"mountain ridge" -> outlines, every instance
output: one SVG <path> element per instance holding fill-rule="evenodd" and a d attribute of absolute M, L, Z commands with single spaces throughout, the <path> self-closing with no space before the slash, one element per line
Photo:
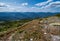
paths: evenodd
<path fill-rule="evenodd" d="M 60 13 L 53 13 L 47 12 L 49 13 L 39 12 L 35 13 L 37 12 L 0 12 L 0 21 L 11 20 L 16 20 L 27 19 L 31 19 L 38 18 L 42 18 L 50 16 L 54 16 L 55 15 Z"/>

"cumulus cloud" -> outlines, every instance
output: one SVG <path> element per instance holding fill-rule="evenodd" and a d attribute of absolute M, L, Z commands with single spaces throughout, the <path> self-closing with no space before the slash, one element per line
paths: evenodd
<path fill-rule="evenodd" d="M 22 3 L 21 6 L 27 6 L 29 4 L 27 3 Z"/>
<path fill-rule="evenodd" d="M 0 12 L 4 11 L 3 12 L 6 11 L 6 12 L 60 12 L 60 1 L 53 2 L 53 0 L 48 0 L 48 1 L 40 3 L 39 4 L 38 3 L 34 5 L 38 6 L 38 7 L 36 7 L 34 6 L 34 7 L 27 7 L 28 3 L 23 3 L 21 5 L 18 6 L 15 5 L 15 6 L 14 5 L 9 5 L 5 3 L 0 3 L 0 7 L 3 7 L 3 8 L 0 8 Z M 6 6 L 6 8 L 4 8 Z M 42 6 L 41 8 L 40 6 Z M 4 6 L 4 7 L 3 6 Z M 43 8 L 42 8 L 43 7 Z"/>
<path fill-rule="evenodd" d="M 10 5 L 9 4 L 0 2 L 0 12 L 11 11 L 15 10 L 13 9 L 15 8 Z"/>
<path fill-rule="evenodd" d="M 5 3 L 0 3 L 0 7 L 9 7 L 9 5 Z"/>

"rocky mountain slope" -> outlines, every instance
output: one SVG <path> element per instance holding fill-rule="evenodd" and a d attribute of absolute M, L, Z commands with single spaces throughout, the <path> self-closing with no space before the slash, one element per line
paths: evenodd
<path fill-rule="evenodd" d="M 12 40 L 16 40 L 25 41 L 60 41 L 60 18 L 55 16 L 47 18 L 46 18 L 35 20 L 28 24 L 22 27 L 22 29 L 18 30 L 18 31 L 12 38 Z"/>
<path fill-rule="evenodd" d="M 19 26 L 17 29 L 13 30 L 12 30 L 6 34 L 3 34 L 6 36 L 2 38 L 1 39 L 5 41 L 5 40 L 8 41 L 8 40 L 11 41 L 60 41 L 60 17 L 56 16 L 50 16 L 52 17 L 43 18 L 35 19 L 22 25 L 23 26 Z"/>

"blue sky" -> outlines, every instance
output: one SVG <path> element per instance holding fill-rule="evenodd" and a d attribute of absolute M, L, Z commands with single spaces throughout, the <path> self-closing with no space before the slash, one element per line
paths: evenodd
<path fill-rule="evenodd" d="M 60 0 L 0 0 L 0 12 L 60 12 Z"/>

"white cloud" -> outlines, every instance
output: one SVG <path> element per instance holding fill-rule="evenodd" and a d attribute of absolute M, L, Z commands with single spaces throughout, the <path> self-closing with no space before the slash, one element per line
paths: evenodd
<path fill-rule="evenodd" d="M 50 2 L 54 0 L 48 0 Z"/>
<path fill-rule="evenodd" d="M 0 2 L 0 7 L 8 7 L 11 6 L 5 3 Z"/>
<path fill-rule="evenodd" d="M 42 11 L 51 12 L 60 12 L 60 1 L 58 1 L 54 2 L 49 3 L 49 5 L 44 6 L 46 7 L 41 8 Z"/>
<path fill-rule="evenodd" d="M 39 6 L 39 7 L 42 6 L 44 8 L 40 8 L 33 6 L 35 7 L 27 7 L 28 3 L 23 3 L 19 6 L 18 6 L 14 5 L 16 6 L 12 5 L 9 5 L 5 3 L 0 3 L 0 5 L 8 6 L 6 8 L 2 7 L 4 8 L 0 8 L 0 12 L 60 12 L 60 1 L 52 2 L 52 0 L 49 0 L 49 3 L 48 1 L 46 2 L 42 2 Z M 50 3 L 47 5 L 45 4 Z"/>
<path fill-rule="evenodd" d="M 59 7 L 60 5 L 60 1 L 55 1 L 57 2 L 52 2 L 48 4 L 50 5 L 47 5 L 43 8 L 55 7 Z"/>
<path fill-rule="evenodd" d="M 35 12 L 60 12 L 60 1 L 55 1 L 57 2 L 52 2 L 47 5 L 43 6 L 41 7 L 43 8 L 32 7 Z"/>
<path fill-rule="evenodd" d="M 44 6 L 53 1 L 54 0 L 49 0 L 47 1 L 35 4 L 37 6 Z"/>
<path fill-rule="evenodd" d="M 57 1 L 53 2 L 53 0 L 48 0 L 48 1 L 40 3 L 34 4 L 39 7 L 41 8 L 39 8 L 40 10 L 38 11 L 43 12 L 60 12 L 60 1 Z"/>
<path fill-rule="evenodd" d="M 9 4 L 3 3 L 0 2 L 0 12 L 21 12 L 28 11 L 28 8 L 26 6 L 29 4 L 27 3 L 22 3 L 22 4 L 18 6 Z"/>
<path fill-rule="evenodd" d="M 27 3 L 22 3 L 21 6 L 27 6 L 29 4 Z"/>
<path fill-rule="evenodd" d="M 47 4 L 49 2 L 44 2 L 35 4 L 37 6 L 43 6 Z"/>

